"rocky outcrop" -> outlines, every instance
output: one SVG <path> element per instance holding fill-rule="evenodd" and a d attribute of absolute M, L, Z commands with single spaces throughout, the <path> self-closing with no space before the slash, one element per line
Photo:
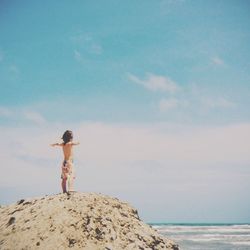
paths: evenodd
<path fill-rule="evenodd" d="M 114 250 L 127 249 L 172 249 L 177 250 L 178 246 L 173 242 L 159 235 L 156 230 L 144 223 L 139 219 L 137 211 L 128 204 L 107 196 L 91 193 L 79 193 L 76 192 L 68 194 L 61 194 L 26 200 L 21 200 L 14 204 L 0 208 L 0 249 L 8 250 L 35 249 L 47 250 L 64 249 Z"/>

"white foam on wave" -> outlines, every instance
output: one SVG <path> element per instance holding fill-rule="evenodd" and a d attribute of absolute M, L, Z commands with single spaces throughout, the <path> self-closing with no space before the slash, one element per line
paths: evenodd
<path fill-rule="evenodd" d="M 246 246 L 250 246 L 250 241 L 236 241 L 234 242 L 230 242 L 230 244 L 237 245 L 238 246 L 242 245 Z"/>
<path fill-rule="evenodd" d="M 211 238 L 190 238 L 186 239 L 189 241 L 198 242 L 206 242 L 217 241 L 215 242 L 220 241 L 222 240 L 218 238 L 213 238 L 209 237 Z"/>
<path fill-rule="evenodd" d="M 246 228 L 234 227 L 236 228 L 225 227 L 219 228 L 221 227 L 216 227 L 212 228 L 206 228 L 207 231 L 212 232 L 228 233 L 249 233 L 250 235 L 250 228 Z"/>
<path fill-rule="evenodd" d="M 163 233 L 192 233 L 203 234 L 204 232 L 208 232 L 212 234 L 216 233 L 225 234 L 249 234 L 250 236 L 250 226 L 248 225 L 240 226 L 242 225 L 234 225 L 232 226 L 153 226 L 155 229 Z"/>

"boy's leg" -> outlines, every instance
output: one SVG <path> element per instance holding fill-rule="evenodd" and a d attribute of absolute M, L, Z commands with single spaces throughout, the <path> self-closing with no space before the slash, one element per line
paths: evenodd
<path fill-rule="evenodd" d="M 61 184 L 63 192 L 64 193 L 68 192 L 67 191 L 66 184 L 67 186 L 67 179 L 66 178 L 62 178 L 62 183 Z"/>
<path fill-rule="evenodd" d="M 74 182 L 74 178 L 72 174 L 68 177 L 68 191 L 74 191 L 74 186 L 73 188 Z"/>
<path fill-rule="evenodd" d="M 61 178 L 62 180 L 61 185 L 63 193 L 66 193 L 67 191 L 67 175 L 68 171 L 67 168 L 67 164 L 66 166 L 67 162 L 65 161 L 63 161 L 62 166 Z"/>
<path fill-rule="evenodd" d="M 70 161 L 69 164 L 69 169 L 68 184 L 68 191 L 74 191 L 74 180 L 75 176 L 73 162 Z"/>

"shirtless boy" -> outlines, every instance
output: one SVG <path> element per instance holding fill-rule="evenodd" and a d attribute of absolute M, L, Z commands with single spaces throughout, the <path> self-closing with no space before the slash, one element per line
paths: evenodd
<path fill-rule="evenodd" d="M 73 142 L 73 135 L 72 131 L 68 130 L 63 134 L 62 140 L 63 138 L 63 142 L 61 143 L 55 143 L 50 145 L 53 146 L 58 146 L 62 147 L 64 156 L 64 159 L 62 165 L 62 171 L 61 175 L 62 183 L 61 182 L 63 193 L 66 193 L 67 191 L 67 183 L 68 185 L 68 191 L 73 191 L 73 184 L 75 177 L 74 173 L 73 158 L 73 146 L 81 144 L 78 142 Z"/>

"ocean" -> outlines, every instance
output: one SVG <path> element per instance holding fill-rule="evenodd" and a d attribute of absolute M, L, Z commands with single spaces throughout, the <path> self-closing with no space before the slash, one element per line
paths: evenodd
<path fill-rule="evenodd" d="M 250 250 L 250 224 L 174 224 L 154 223 L 150 223 L 151 226 L 157 230 L 161 234 L 175 241 L 179 246 L 181 250 Z"/>

